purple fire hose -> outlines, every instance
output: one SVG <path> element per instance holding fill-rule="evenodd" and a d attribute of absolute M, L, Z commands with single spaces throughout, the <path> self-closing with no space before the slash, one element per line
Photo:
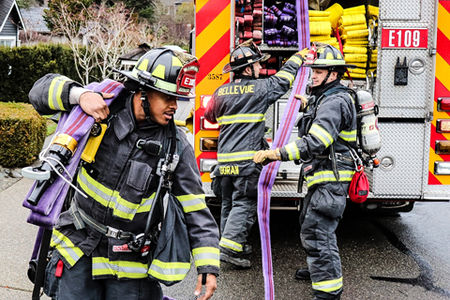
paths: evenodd
<path fill-rule="evenodd" d="M 262 260 L 265 291 L 265 299 L 275 300 L 275 295 L 273 277 L 270 229 L 270 199 L 272 187 L 281 161 L 276 161 L 265 166 L 261 173 L 258 184 L 258 216 L 262 254 Z M 291 93 L 278 130 L 277 131 L 271 149 L 273 149 L 284 146 L 288 142 L 299 108 L 300 102 L 294 98 L 294 94 L 304 94 L 309 73 L 307 69 L 301 67 L 298 72 L 293 85 L 293 89 Z M 296 7 L 299 51 L 310 46 L 309 25 L 308 0 L 296 0 Z"/>
<path fill-rule="evenodd" d="M 62 178 L 58 177 L 53 184 L 48 187 L 42 195 L 37 205 L 30 204 L 27 200 L 36 185 L 36 181 L 23 201 L 23 206 L 32 210 L 26 222 L 50 229 L 55 223 L 61 211 L 65 198 L 70 187 Z M 70 113 L 62 113 L 57 127 L 56 132 L 64 133 L 70 135 L 78 142 L 77 149 L 68 164 L 65 166 L 70 176 L 74 176 L 77 167 L 81 156 L 89 136 L 90 129 L 94 123 L 94 119 L 83 112 L 79 106 L 75 106 Z M 92 83 L 86 87 L 96 92 L 112 93 L 116 96 L 110 99 L 105 99 L 105 102 L 109 105 L 123 88 L 123 85 L 113 80 L 106 79 L 100 83 Z M 71 181 L 69 177 L 65 175 L 67 180 Z"/>

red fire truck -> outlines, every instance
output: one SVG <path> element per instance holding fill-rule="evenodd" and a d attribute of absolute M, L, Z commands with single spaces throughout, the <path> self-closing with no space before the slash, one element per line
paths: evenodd
<path fill-rule="evenodd" d="M 450 1 L 440 0 L 410 0 L 406 6 L 403 0 L 355 1 L 332 1 L 309 1 L 314 2 L 327 2 L 328 11 L 336 3 L 345 9 L 356 6 L 363 7 L 367 29 L 367 49 L 372 53 L 362 76 L 354 75 L 352 82 L 355 88 L 369 90 L 379 108 L 378 123 L 381 134 L 382 146 L 377 155 L 380 161 L 380 167 L 367 171 L 371 185 L 371 193 L 364 207 L 370 209 L 392 209 L 398 211 L 408 211 L 412 209 L 415 201 L 450 200 L 450 76 Z M 215 199 L 210 187 L 210 169 L 216 162 L 218 125 L 207 122 L 203 116 L 206 105 L 216 88 L 230 80 L 230 74 L 222 74 L 222 68 L 229 60 L 229 53 L 243 38 L 240 18 L 242 10 L 239 5 L 251 5 L 253 1 L 207 0 L 195 0 L 195 31 L 192 51 L 199 59 L 201 67 L 197 78 L 194 116 L 193 145 L 207 196 L 211 200 Z M 304 189 L 297 190 L 299 166 L 286 162 L 281 164 L 272 192 L 272 208 L 298 205 L 304 195 Z M 266 135 L 268 142 L 272 141 L 278 128 L 289 95 L 285 95 L 272 106 L 266 115 L 266 125 L 269 129 Z M 261 49 L 282 60 L 298 50 L 296 46 L 270 45 L 264 33 L 259 44 Z M 262 10 L 264 15 L 275 2 L 264 0 Z M 369 16 L 369 11 L 377 10 L 376 22 Z M 344 30 L 341 38 L 349 37 L 351 33 Z M 319 11 L 326 11 L 327 7 L 319 7 Z M 297 135 L 294 128 L 291 140 Z M 336 38 L 333 30 L 330 38 Z M 263 22 L 262 33 L 267 24 Z"/>

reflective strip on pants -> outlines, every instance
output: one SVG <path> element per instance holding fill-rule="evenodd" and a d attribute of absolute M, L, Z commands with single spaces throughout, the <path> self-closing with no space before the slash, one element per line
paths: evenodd
<path fill-rule="evenodd" d="M 242 245 L 238 243 L 223 237 L 222 237 L 219 243 L 219 245 L 225 248 L 227 248 L 237 252 L 241 252 L 243 251 L 243 247 Z"/>
<path fill-rule="evenodd" d="M 342 288 L 343 284 L 343 279 L 341 276 L 340 278 L 332 280 L 329 280 L 317 282 L 313 282 L 312 284 L 312 288 L 315 290 L 316 290 L 328 293 L 340 290 Z"/>

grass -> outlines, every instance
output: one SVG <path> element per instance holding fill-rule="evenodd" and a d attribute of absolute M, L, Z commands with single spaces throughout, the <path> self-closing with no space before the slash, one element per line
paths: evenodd
<path fill-rule="evenodd" d="M 49 119 L 47 119 L 46 123 L 47 133 L 46 131 L 47 136 L 48 136 L 54 133 L 56 129 L 57 125 L 58 124 L 53 121 Z"/>

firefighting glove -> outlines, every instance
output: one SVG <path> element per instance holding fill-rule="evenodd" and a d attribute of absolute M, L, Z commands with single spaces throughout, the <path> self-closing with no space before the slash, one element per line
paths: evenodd
<path fill-rule="evenodd" d="M 261 150 L 256 152 L 252 160 L 256 163 L 261 163 L 262 165 L 266 165 L 271 162 L 278 160 L 281 160 L 281 155 L 278 148 L 277 148 L 273 150 Z"/>
<path fill-rule="evenodd" d="M 301 101 L 300 107 L 300 111 L 303 112 L 305 109 L 308 103 L 308 99 L 305 97 L 299 94 L 295 94 L 294 96 L 296 99 Z"/>
<path fill-rule="evenodd" d="M 296 55 L 299 55 L 301 57 L 302 61 L 305 61 L 306 59 L 306 55 L 308 54 L 309 50 L 308 48 L 304 48 L 303 50 L 297 52 Z"/>

